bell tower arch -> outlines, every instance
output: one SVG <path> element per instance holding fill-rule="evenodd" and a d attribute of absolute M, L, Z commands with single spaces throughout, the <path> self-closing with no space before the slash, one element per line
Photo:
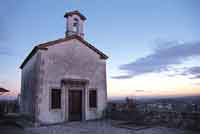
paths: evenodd
<path fill-rule="evenodd" d="M 84 33 L 83 29 L 84 23 L 86 19 L 86 17 L 82 15 L 79 11 L 70 11 L 72 12 L 67 12 L 64 17 L 66 18 L 66 37 L 73 35 L 77 35 L 83 38 L 84 37 Z"/>

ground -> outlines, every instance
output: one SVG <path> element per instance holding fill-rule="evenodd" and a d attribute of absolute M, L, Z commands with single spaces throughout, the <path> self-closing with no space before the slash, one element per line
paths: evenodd
<path fill-rule="evenodd" d="M 198 132 L 194 132 L 173 128 L 169 128 L 157 126 L 149 127 L 139 127 L 125 128 L 121 126 L 113 125 L 113 121 L 109 120 L 103 120 L 99 121 L 95 121 L 77 122 L 72 122 L 61 124 L 48 126 L 44 126 L 33 128 L 29 128 L 21 129 L 11 125 L 9 126 L 0 126 L 1 131 L 0 132 L 0 133 L 5 134 L 198 134 Z"/>

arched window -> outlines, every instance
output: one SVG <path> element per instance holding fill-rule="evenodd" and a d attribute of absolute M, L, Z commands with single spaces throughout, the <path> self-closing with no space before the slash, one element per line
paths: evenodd
<path fill-rule="evenodd" d="M 74 21 L 73 26 L 73 30 L 74 32 L 78 32 L 78 25 L 79 27 L 78 19 L 75 18 Z"/>

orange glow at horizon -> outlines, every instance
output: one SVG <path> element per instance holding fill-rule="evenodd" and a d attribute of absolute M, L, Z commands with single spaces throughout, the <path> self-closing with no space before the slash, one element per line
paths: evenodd
<path fill-rule="evenodd" d="M 148 75 L 144 76 L 140 76 L 129 79 L 114 79 L 108 78 L 107 83 L 107 88 L 108 98 L 117 97 L 138 96 L 185 96 L 200 95 L 200 84 L 193 84 L 196 83 L 200 83 L 200 81 L 198 80 L 193 80 L 183 77 L 175 77 L 171 78 L 167 77 L 164 77 L 160 75 Z M 16 82 L 7 83 L 4 87 L 9 90 L 11 91 L 9 92 L 4 94 L 4 96 L 16 96 L 21 93 L 20 92 L 20 82 L 14 81 Z M 139 91 L 139 92 L 136 91 L 140 90 Z"/>
<path fill-rule="evenodd" d="M 146 77 L 141 76 L 129 79 L 108 79 L 108 96 L 111 97 L 117 97 L 136 96 L 187 96 L 200 95 L 200 85 L 194 84 L 195 80 L 193 80 L 183 77 L 175 77 L 171 78 L 157 75 L 151 75 L 147 76 L 144 76 Z M 200 81 L 196 81 L 197 83 Z"/>

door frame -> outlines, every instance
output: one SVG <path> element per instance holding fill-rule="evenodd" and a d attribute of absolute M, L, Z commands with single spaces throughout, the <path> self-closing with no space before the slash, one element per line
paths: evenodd
<path fill-rule="evenodd" d="M 86 94 L 88 90 L 89 81 L 84 79 L 64 79 L 61 81 L 64 85 L 65 92 L 64 99 L 65 97 L 64 101 L 65 100 L 64 104 L 65 102 L 65 111 L 64 109 L 65 115 L 65 121 L 69 121 L 69 91 L 72 90 L 81 90 L 82 92 L 82 121 L 86 119 L 86 105 L 87 107 L 86 100 L 87 102 L 86 98 Z"/>

